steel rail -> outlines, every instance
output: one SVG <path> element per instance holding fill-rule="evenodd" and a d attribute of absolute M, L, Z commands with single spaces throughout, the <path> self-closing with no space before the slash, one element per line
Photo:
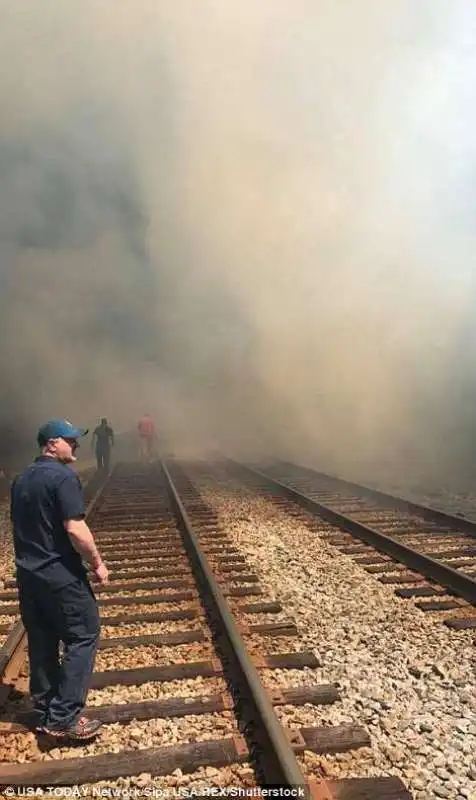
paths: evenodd
<path fill-rule="evenodd" d="M 226 459 L 232 464 L 234 468 L 258 477 L 279 492 L 312 513 L 321 516 L 329 522 L 338 526 L 380 551 L 404 563 L 412 569 L 419 572 L 432 581 L 446 588 L 452 593 L 461 597 L 471 604 L 476 604 L 476 581 L 463 573 L 415 550 L 387 535 L 331 508 L 313 499 L 284 483 L 260 471 L 238 462 L 233 459 Z"/>
<path fill-rule="evenodd" d="M 283 465 L 284 469 L 289 468 L 303 470 L 306 474 L 301 475 L 305 480 L 306 476 L 322 478 L 335 484 L 337 489 L 339 485 L 345 486 L 349 489 L 368 496 L 374 499 L 385 508 L 390 503 L 396 508 L 412 512 L 430 521 L 436 522 L 476 538 L 476 522 L 406 499 L 402 497 L 392 495 L 375 488 L 363 485 L 335 476 L 330 475 L 310 468 L 284 461 L 278 461 L 278 465 Z"/>
<path fill-rule="evenodd" d="M 256 668 L 247 652 L 246 645 L 234 621 L 225 599 L 216 581 L 205 554 L 202 551 L 197 537 L 192 528 L 189 518 L 165 463 L 161 460 L 160 464 L 169 488 L 170 496 L 184 535 L 184 545 L 197 571 L 197 577 L 209 602 L 212 606 L 211 614 L 215 622 L 214 629 L 232 663 L 239 677 L 240 695 L 238 702 L 245 721 L 244 735 L 251 741 L 251 751 L 266 784 L 296 788 L 300 787 L 308 795 L 309 790 L 292 748 L 278 720 L 273 707 L 260 681 Z"/>
<path fill-rule="evenodd" d="M 6 669 L 18 647 L 21 645 L 24 634 L 24 630 L 22 622 L 20 621 L 14 624 L 4 643 L 0 649 L 0 680 L 4 676 Z"/>

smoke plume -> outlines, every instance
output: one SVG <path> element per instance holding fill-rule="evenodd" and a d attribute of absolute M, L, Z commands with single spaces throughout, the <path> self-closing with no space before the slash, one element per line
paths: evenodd
<path fill-rule="evenodd" d="M 476 16 L 470 0 L 330 2 L 203 2 L 198 5 L 142 0 L 130 5 L 86 0 L 79 6 L 63 0 L 45 0 L 40 4 L 2 2 L 0 93 L 1 374 L 0 421 L 5 448 L 34 439 L 35 429 L 45 419 L 62 415 L 87 426 L 106 415 L 118 430 L 128 430 L 143 411 L 151 411 L 165 435 L 182 447 L 222 447 L 248 457 L 283 455 L 352 475 L 378 473 L 438 476 L 464 473 L 474 454 L 474 298 L 475 126 L 474 103 Z"/>

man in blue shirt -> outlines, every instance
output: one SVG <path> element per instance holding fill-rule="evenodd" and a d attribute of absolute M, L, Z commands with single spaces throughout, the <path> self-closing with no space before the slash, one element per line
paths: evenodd
<path fill-rule="evenodd" d="M 11 485 L 11 514 L 21 617 L 27 633 L 30 670 L 30 693 L 34 708 L 38 715 L 38 732 L 48 734 L 58 739 L 88 740 L 97 734 L 102 723 L 82 715 L 95 658 L 100 628 L 97 604 L 81 557 L 89 562 L 97 581 L 107 584 L 108 572 L 96 547 L 92 534 L 84 520 L 85 510 L 79 478 L 68 465 L 75 461 L 79 438 L 88 432 L 74 427 L 68 420 L 53 420 L 40 427 L 37 439 L 42 453 Z M 63 642 L 63 656 L 59 658 L 59 643 Z"/>

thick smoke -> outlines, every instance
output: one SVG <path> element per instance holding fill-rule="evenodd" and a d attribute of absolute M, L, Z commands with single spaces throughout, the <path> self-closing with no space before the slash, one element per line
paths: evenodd
<path fill-rule="evenodd" d="M 60 415 L 91 425 L 104 414 L 125 431 L 145 409 L 153 412 L 171 439 L 196 446 L 225 447 L 252 456 L 281 454 L 351 474 L 399 473 L 439 477 L 466 469 L 475 451 L 473 291 L 475 126 L 472 96 L 475 74 L 476 18 L 471 1 L 364 2 L 227 3 L 205 0 L 199 7 L 148 0 L 129 5 L 87 0 L 78 7 L 62 0 L 45 0 L 39 7 L 20 0 L 2 4 L 0 95 L 0 193 L 2 379 L 0 417 L 4 430 L 30 439 L 42 418 Z"/>

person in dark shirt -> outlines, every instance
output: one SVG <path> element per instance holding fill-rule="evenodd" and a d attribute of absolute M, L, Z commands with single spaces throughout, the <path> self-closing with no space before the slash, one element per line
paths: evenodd
<path fill-rule="evenodd" d="M 95 441 L 96 443 L 95 451 L 97 462 L 97 469 L 108 471 L 110 463 L 110 454 L 111 448 L 114 444 L 114 435 L 112 427 L 109 426 L 106 418 L 101 418 L 101 424 L 95 428 L 92 438 L 92 450 L 94 450 Z"/>
<path fill-rule="evenodd" d="M 102 560 L 88 526 L 84 520 L 85 510 L 79 478 L 68 465 L 74 462 L 79 437 L 86 435 L 87 431 L 76 428 L 67 420 L 52 420 L 39 429 L 37 440 L 42 454 L 13 481 L 11 489 L 11 515 L 21 618 L 27 634 L 30 671 L 30 695 L 38 720 L 37 732 L 61 739 L 86 740 L 94 737 L 101 726 L 99 721 L 82 715 L 95 658 L 100 628 L 97 605 L 81 556 L 88 561 L 97 580 L 102 583 L 108 583 L 108 571 Z M 64 644 L 61 662 L 59 656 L 59 643 Z"/>

